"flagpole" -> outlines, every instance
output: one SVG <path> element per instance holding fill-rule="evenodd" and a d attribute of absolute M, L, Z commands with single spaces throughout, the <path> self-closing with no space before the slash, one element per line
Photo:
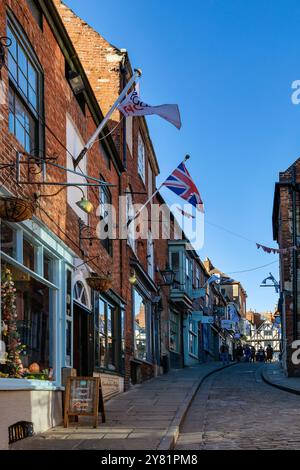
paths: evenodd
<path fill-rule="evenodd" d="M 80 162 L 84 157 L 89 149 L 91 148 L 95 141 L 98 136 L 106 125 L 111 116 L 117 107 L 125 97 L 127 93 L 135 82 L 141 77 L 142 73 L 140 69 L 136 69 L 134 74 L 121 93 L 118 98 L 115 102 L 94 133 L 84 147 L 76 159 L 73 159 L 74 168 L 76 168 Z"/>
<path fill-rule="evenodd" d="M 151 201 L 156 195 L 164 185 L 166 179 L 155 191 L 142 206 L 135 214 L 134 217 L 128 222 L 130 223 L 136 219 L 140 214 L 143 210 Z M 184 159 L 181 163 L 185 163 L 191 157 L 188 155 L 186 155 Z"/>

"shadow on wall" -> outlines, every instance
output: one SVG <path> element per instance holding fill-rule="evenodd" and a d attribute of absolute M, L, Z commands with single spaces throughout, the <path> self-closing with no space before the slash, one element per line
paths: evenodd
<path fill-rule="evenodd" d="M 8 441 L 8 428 L 17 422 L 22 421 L 26 421 L 33 422 L 34 426 L 34 431 L 36 434 L 47 430 L 52 427 L 62 423 L 62 401 L 61 392 L 55 391 L 29 391 L 21 390 L 19 391 L 0 391 L 0 449 L 4 450 L 9 448 Z"/>

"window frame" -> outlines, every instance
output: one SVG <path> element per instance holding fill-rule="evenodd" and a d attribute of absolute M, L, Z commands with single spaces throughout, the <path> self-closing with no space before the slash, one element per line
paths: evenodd
<path fill-rule="evenodd" d="M 152 362 L 152 339 L 151 316 L 151 303 L 149 299 L 144 295 L 141 289 L 137 286 L 132 288 L 132 310 L 133 330 L 134 356 L 135 359 L 144 362 Z M 135 319 L 136 315 L 135 313 L 136 303 L 135 293 L 143 300 L 145 311 L 145 358 L 141 358 L 137 353 L 136 342 L 136 323 Z"/>
<path fill-rule="evenodd" d="M 94 302 L 96 303 L 94 323 L 94 335 L 95 339 L 94 356 L 94 367 L 96 371 L 107 371 L 121 373 L 123 369 L 122 362 L 122 357 L 119 357 L 121 352 L 118 343 L 122 341 L 122 325 L 120 323 L 122 318 L 119 314 L 119 307 L 100 295 L 95 294 L 95 298 Z M 100 362 L 100 356 L 96 354 L 97 350 L 100 352 L 101 339 L 104 339 L 104 361 L 103 366 Z M 104 329 L 101 333 L 100 315 L 101 311 L 100 306 L 102 302 L 104 309 Z M 108 349 L 109 339 L 111 339 L 111 348 L 113 361 L 109 362 L 109 347 Z M 108 315 L 109 309 L 111 316 L 111 334 L 109 334 L 108 321 Z"/>
<path fill-rule="evenodd" d="M 103 221 L 107 216 L 108 220 L 108 226 L 110 227 L 112 226 L 110 218 L 110 213 L 106 214 L 107 210 L 106 212 L 104 209 L 105 204 L 110 205 L 112 205 L 112 195 L 110 190 L 108 186 L 104 186 L 102 185 L 99 189 L 99 210 L 100 208 L 99 216 Z M 100 240 L 101 244 L 106 250 L 111 257 L 113 256 L 113 243 L 112 238 L 109 237 L 109 230 L 108 233 L 108 237 Z M 100 175 L 100 179 L 101 181 L 105 181 L 105 180 L 102 175 Z"/>
<path fill-rule="evenodd" d="M 21 47 L 24 53 L 25 58 L 35 72 L 36 74 L 36 110 L 29 100 L 29 99 L 19 85 L 18 79 L 14 77 L 8 66 L 9 86 L 9 90 L 12 91 L 23 106 L 29 115 L 35 122 L 35 139 L 34 146 L 31 150 L 37 156 L 43 159 L 45 148 L 45 130 L 43 122 L 44 122 L 44 79 L 43 70 L 41 65 L 30 42 L 18 21 L 17 21 L 12 12 L 8 11 L 7 13 L 6 30 L 8 35 L 8 30 L 10 30 L 16 41 L 17 47 Z M 15 128 L 13 133 L 9 128 L 9 130 L 15 137 L 21 146 L 25 149 L 22 143 L 17 138 Z M 18 71 L 18 64 L 13 57 L 13 55 L 8 51 L 15 63 Z M 14 120 L 17 120 L 16 115 L 14 115 Z"/>
<path fill-rule="evenodd" d="M 144 185 L 146 185 L 146 150 L 144 141 L 142 136 L 140 132 L 138 134 L 138 156 L 137 161 L 138 173 Z"/>

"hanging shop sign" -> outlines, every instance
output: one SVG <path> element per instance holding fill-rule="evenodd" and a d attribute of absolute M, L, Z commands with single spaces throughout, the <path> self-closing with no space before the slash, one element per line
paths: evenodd
<path fill-rule="evenodd" d="M 221 320 L 221 328 L 224 329 L 230 330 L 234 329 L 234 323 L 230 320 Z"/>
<path fill-rule="evenodd" d="M 102 415 L 102 422 L 105 423 L 105 413 L 101 381 L 100 377 L 68 377 L 65 396 L 64 419 L 64 427 L 68 427 L 70 415 L 78 418 L 80 416 L 89 416 L 93 417 L 94 424 L 94 428 L 97 428 L 99 410 Z"/>
<path fill-rule="evenodd" d="M 204 288 L 200 288 L 198 289 L 194 289 L 189 292 L 189 296 L 194 299 L 203 298 L 206 296 L 206 289 Z"/>
<path fill-rule="evenodd" d="M 203 316 L 201 320 L 201 323 L 204 324 L 213 324 L 214 322 L 214 317 L 212 316 Z"/>

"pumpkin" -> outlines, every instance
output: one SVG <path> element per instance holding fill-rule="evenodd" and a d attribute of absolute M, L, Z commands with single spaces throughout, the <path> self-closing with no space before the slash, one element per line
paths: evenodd
<path fill-rule="evenodd" d="M 29 372 L 32 374 L 39 373 L 40 371 L 40 367 L 38 363 L 32 363 L 29 367 Z"/>

